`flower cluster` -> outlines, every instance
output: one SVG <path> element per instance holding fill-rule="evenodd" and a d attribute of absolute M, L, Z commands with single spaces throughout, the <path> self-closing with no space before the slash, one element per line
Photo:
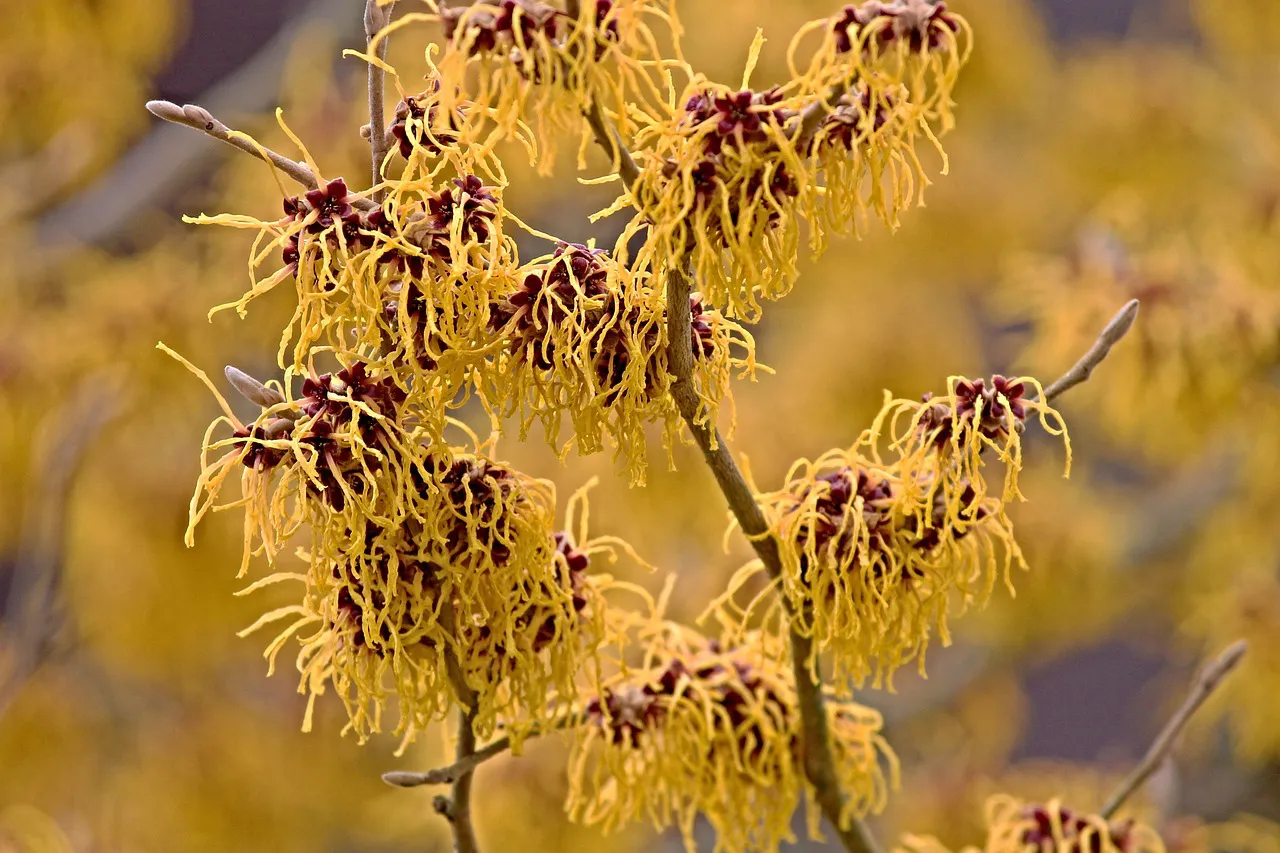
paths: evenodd
<path fill-rule="evenodd" d="M 651 67 L 659 52 L 648 18 L 667 18 L 659 3 L 649 0 L 589 0 L 571 5 L 568 13 L 540 0 L 503 0 L 452 7 L 441 3 L 436 18 L 442 23 L 445 45 L 438 71 L 449 84 L 443 95 L 450 109 L 463 91 L 473 102 L 483 104 L 494 126 L 490 138 L 501 138 L 519 131 L 524 118 L 532 121 L 547 149 L 536 161 L 540 170 L 548 174 L 554 165 L 554 135 L 580 133 L 584 149 L 592 137 L 582 115 L 589 109 L 607 107 L 626 133 L 629 129 L 628 104 L 638 99 L 653 99 L 660 88 Z"/>
<path fill-rule="evenodd" d="M 293 580 L 305 583 L 303 602 L 270 612 L 248 631 L 285 618 L 294 619 L 267 648 L 272 662 L 287 640 L 298 636 L 302 689 L 314 699 L 332 686 L 349 710 L 350 726 L 360 737 L 381 730 L 384 707 L 393 698 L 400 714 L 396 729 L 407 741 L 466 697 L 477 704 L 476 730 L 485 734 L 501 723 L 516 737 L 548 716 L 548 696 L 576 697 L 576 681 L 604 634 L 604 609 L 587 569 L 593 554 L 613 555 L 619 542 L 587 538 L 582 492 L 570 502 L 568 525 L 578 530 L 556 531 L 554 489 L 489 458 L 479 446 L 471 451 L 434 442 L 420 426 L 407 426 L 406 397 L 394 383 L 359 362 L 336 372 L 305 378 L 299 398 L 289 399 L 289 383 L 264 386 L 237 371 L 227 371 L 238 391 L 265 408 L 252 425 L 242 424 L 219 395 L 226 414 L 211 428 L 205 449 L 220 456 L 206 462 L 192 510 L 192 529 L 216 503 L 227 478 L 241 472 L 241 498 L 223 506 L 243 506 L 247 520 L 243 575 L 253 555 L 263 554 L 273 570 L 281 544 L 305 526 L 312 533 L 302 574 L 274 570 L 248 589 Z M 232 427 L 230 438 L 211 438 L 220 422 Z"/>
<path fill-rule="evenodd" d="M 971 51 L 971 36 L 966 19 L 950 10 L 943 0 L 867 0 L 863 3 L 846 5 L 832 18 L 808 25 L 800 32 L 800 38 L 816 30 L 822 34 L 823 42 L 813 56 L 807 75 L 796 74 L 795 45 L 792 50 L 792 65 L 794 76 L 826 81 L 829 85 L 876 91 L 876 100 L 885 93 L 896 92 L 911 105 L 913 119 L 922 123 L 928 132 L 939 134 L 950 130 L 954 122 L 951 97 L 960 70 Z"/>
<path fill-rule="evenodd" d="M 574 435 L 562 450 L 575 446 L 584 454 L 601 450 L 606 434 L 625 461 L 632 483 L 645 481 L 644 426 L 652 421 L 663 425 L 667 448 L 671 448 L 681 423 L 669 392 L 672 379 L 667 366 L 667 320 L 664 299 L 647 277 L 637 277 L 613 262 L 607 252 L 581 245 L 560 243 L 552 256 L 531 265 L 521 288 L 502 301 L 491 313 L 491 321 L 509 348 L 504 370 L 491 372 L 486 397 L 506 401 L 510 413 L 519 413 L 523 432 L 535 418 L 541 421 L 550 444 L 558 448 L 562 418 L 569 417 Z M 694 299 L 690 346 L 694 356 L 696 389 L 703 404 L 702 421 L 713 424 L 721 402 L 727 399 L 732 375 L 750 376 L 755 368 L 751 335 Z"/>
<path fill-rule="evenodd" d="M 624 244 L 635 230 L 647 229 L 646 256 L 653 255 L 652 266 L 676 265 L 687 255 L 710 302 L 731 315 L 758 315 L 756 293 L 773 300 L 788 293 L 795 279 L 799 237 L 796 217 L 817 185 L 793 138 L 800 99 L 776 87 L 759 93 L 744 87 L 740 91 L 696 77 L 682 94 L 682 105 L 640 132 L 638 139 L 646 143 L 645 166 L 631 194 L 638 212 L 619 245 Z"/>
<path fill-rule="evenodd" d="M 915 147 L 922 136 L 937 147 L 939 136 L 951 129 L 950 90 L 967 56 L 967 25 L 942 4 L 903 0 L 846 7 L 841 14 L 806 25 L 792 43 L 793 80 L 760 92 L 747 87 L 762 41 L 756 39 L 740 89 L 714 83 L 694 73 L 681 95 L 653 114 L 644 114 L 636 138 L 642 146 L 640 175 L 635 187 L 615 205 L 634 204 L 637 214 L 618 245 L 645 233 L 641 261 L 659 269 L 691 265 L 710 303 L 732 316 L 758 317 L 761 299 L 777 299 L 789 293 L 796 280 L 801 218 L 810 221 L 810 247 L 821 253 L 829 233 L 860 233 L 870 211 L 894 228 L 900 212 L 920 200 L 928 179 Z M 807 34 L 816 30 L 825 34 L 808 72 L 797 72 L 795 55 Z"/>
<path fill-rule="evenodd" d="M 1030 381 L 995 376 L 991 380 L 952 378 L 946 397 L 925 396 L 923 401 L 889 400 L 869 430 L 850 448 L 833 450 L 816 459 L 796 462 L 781 489 L 758 497 L 782 546 L 781 590 L 795 614 L 795 628 L 816 638 L 815 651 L 831 651 L 839 681 L 847 677 L 859 682 L 873 674 L 877 684 L 901 665 L 918 659 L 922 669 L 930 635 L 936 629 L 944 643 L 948 641 L 947 614 L 955 607 L 984 602 L 1001 573 L 1008 585 L 1010 567 L 1023 564 L 1005 506 L 1018 495 L 1016 475 L 1021 465 L 1020 436 L 1029 411 L 1038 411 L 1045 428 L 1066 436 L 1056 411 L 1026 396 Z M 1002 487 L 990 489 L 984 470 L 991 457 L 1006 468 Z M 745 622 L 747 614 L 735 614 L 734 621 Z M 754 564 L 743 571 L 760 571 Z"/>
<path fill-rule="evenodd" d="M 491 335 L 490 305 L 514 286 L 518 261 L 514 240 L 504 232 L 505 215 L 498 189 L 465 172 L 441 186 L 428 179 L 394 182 L 390 198 L 378 208 L 350 194 L 342 178 L 300 197 L 285 199 L 282 219 L 268 223 L 250 217 L 223 215 L 192 220 L 259 230 L 259 240 L 279 249 L 279 266 L 257 280 L 251 290 L 230 306 L 243 313 L 251 302 L 290 277 L 297 283 L 298 307 L 281 343 L 280 363 L 301 368 L 318 346 L 355 358 L 392 363 L 400 386 L 428 400 L 439 410 L 452 403 L 473 369 L 496 344 Z M 255 251 L 250 262 L 254 271 L 271 264 L 272 251 Z"/>
<path fill-rule="evenodd" d="M 1043 804 L 1027 803 L 1013 797 L 998 795 L 987 802 L 988 837 L 981 853 L 1164 853 L 1164 846 L 1154 829 L 1130 819 L 1109 821 L 1101 817 L 1067 808 L 1056 800 Z M 901 848 L 910 853 L 947 853 L 947 848 L 931 837 L 905 836 Z"/>
<path fill-rule="evenodd" d="M 816 813 L 802 767 L 800 724 L 792 675 L 761 647 L 768 639 L 757 634 L 730 648 L 671 624 L 652 626 L 643 667 L 615 678 L 586 704 L 586 719 L 570 763 L 572 789 L 568 807 L 573 818 L 608 829 L 649 817 L 660 827 L 674 823 L 681 828 L 688 850 L 694 850 L 693 827 L 698 814 L 704 816 L 717 832 L 717 851 L 776 851 L 781 842 L 793 839 L 790 820 L 803 799 L 809 806 L 811 832 L 816 830 Z M 875 712 L 854 704 L 831 705 L 827 711 L 836 749 L 836 767 L 842 788 L 849 797 L 845 819 L 883 809 L 890 788 L 896 784 L 896 760 L 879 734 L 880 718 Z"/>

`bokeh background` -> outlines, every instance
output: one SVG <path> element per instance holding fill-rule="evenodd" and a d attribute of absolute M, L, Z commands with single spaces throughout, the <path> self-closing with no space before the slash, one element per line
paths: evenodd
<path fill-rule="evenodd" d="M 1022 503 L 1013 512 L 1030 567 L 984 611 L 956 621 L 953 645 L 930 652 L 928 680 L 903 672 L 895 692 L 863 691 L 860 700 L 882 709 L 904 767 L 902 792 L 877 824 L 883 837 L 932 832 L 951 844 L 981 843 L 981 801 L 994 790 L 1096 807 L 1180 699 L 1197 664 L 1239 636 L 1253 643 L 1247 663 L 1194 724 L 1173 765 L 1160 772 L 1141 805 L 1175 850 L 1279 848 L 1280 752 L 1280 5 L 1273 0 L 955 0 L 977 31 L 977 47 L 957 94 L 959 127 L 946 141 L 951 167 L 898 231 L 836 244 L 755 330 L 761 359 L 778 373 L 737 389 L 737 443 L 761 488 L 774 488 L 792 460 L 853 441 L 888 389 L 903 397 L 944 389 L 948 374 L 1029 373 L 1049 381 L 1068 367 L 1128 297 L 1145 301 L 1138 328 L 1090 382 L 1064 400 L 1077 458 L 1071 480 L 1062 479 L 1062 447 L 1033 436 Z M 322 702 L 314 733 L 299 731 L 304 701 L 288 668 L 267 680 L 259 640 L 234 636 L 273 603 L 269 593 L 237 598 L 238 519 L 217 518 L 188 550 L 181 542 L 202 431 L 216 410 L 206 391 L 153 347 L 161 339 L 211 371 L 226 363 L 269 376 L 289 294 L 259 300 L 246 320 L 205 314 L 248 284 L 246 235 L 181 224 L 181 212 L 276 212 L 280 194 L 263 166 L 201 135 L 155 122 L 141 106 L 150 97 L 203 104 L 229 124 L 288 152 L 270 111 L 278 104 L 329 174 L 365 174 L 363 66 L 340 49 L 361 46 L 361 0 L 72 0 L 8 3 L 0 11 L 0 184 L 11 212 L 0 241 L 0 851 L 156 853 L 444 850 L 449 839 L 425 792 L 389 789 L 379 773 L 440 763 L 444 733 L 395 758 L 391 738 L 362 746 L 340 736 L 342 709 Z M 628 538 L 660 571 L 634 578 L 654 589 L 677 573 L 676 616 L 692 620 L 747 556 L 740 542 L 723 551 L 724 506 L 694 452 L 679 450 L 676 474 L 657 464 L 646 489 L 628 489 L 605 457 L 558 462 L 542 443 L 504 442 L 501 455 L 570 492 L 594 474 L 593 528 Z M 678 842 L 641 829 L 603 839 L 562 819 L 562 748 L 548 741 L 478 773 L 478 827 L 486 850 L 677 850 Z M 770 36 L 755 83 L 781 80 L 785 43 L 800 22 L 832 12 L 824 2 L 681 0 L 689 59 L 715 78 L 736 82 L 755 28 Z M 579 186 L 571 169 L 541 180 L 513 154 L 507 205 L 538 228 L 570 238 L 608 240 L 617 226 L 585 219 L 610 200 L 608 188 Z M 391 57 L 408 92 L 417 91 L 430 30 L 409 30 L 392 40 Z"/>

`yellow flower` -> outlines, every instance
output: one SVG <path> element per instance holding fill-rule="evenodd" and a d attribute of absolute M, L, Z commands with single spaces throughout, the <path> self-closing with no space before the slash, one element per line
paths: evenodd
<path fill-rule="evenodd" d="M 569 526 L 580 515 L 583 524 L 571 533 L 555 533 L 555 489 L 550 482 L 532 479 L 475 451 L 443 445 L 407 424 L 406 397 L 391 380 L 358 363 L 335 373 L 308 377 L 297 400 L 234 371 L 227 371 L 239 391 L 265 409 L 253 427 L 242 425 L 219 394 L 225 413 L 210 427 L 205 451 L 225 451 L 205 466 L 192 504 L 191 531 L 209 510 L 243 505 L 247 524 L 242 576 L 254 554 L 265 554 L 272 572 L 245 591 L 284 581 L 302 581 L 306 590 L 301 602 L 269 612 L 245 633 L 285 618 L 293 619 L 266 649 L 271 665 L 284 644 L 296 635 L 302 646 L 297 662 L 312 702 L 331 684 L 348 708 L 351 729 L 361 737 L 381 730 L 384 707 L 394 697 L 401 715 L 395 729 L 408 740 L 462 701 L 477 703 L 476 731 L 484 736 L 501 723 L 517 738 L 552 712 L 548 696 L 577 697 L 577 680 L 603 636 L 604 607 L 584 573 L 592 554 L 612 554 L 622 542 L 587 538 L 584 492 L 570 501 Z M 311 536 L 304 573 L 274 571 L 280 545 L 306 526 Z M 220 506 L 216 502 L 228 476 L 241 470 L 242 498 Z M 233 436 L 214 441 L 213 430 L 230 424 Z"/>
<path fill-rule="evenodd" d="M 422 409 L 443 412 L 444 404 L 457 405 L 457 393 L 497 344 L 490 329 L 490 306 L 514 287 L 518 259 L 514 240 L 504 230 L 506 215 L 498 188 L 485 185 L 478 176 L 465 174 L 439 189 L 428 179 L 390 182 L 390 196 L 381 208 L 357 210 L 344 182 L 338 178 L 318 190 L 284 201 L 285 217 L 273 223 L 233 216 L 200 217 L 192 221 L 257 229 L 260 237 L 250 260 L 251 270 L 282 264 L 260 279 L 239 301 L 213 309 L 233 307 L 242 314 L 251 302 L 291 276 L 295 280 L 299 304 L 281 342 L 280 365 L 301 368 L 319 346 L 353 358 L 382 363 L 394 368 L 399 386 L 427 398 Z M 281 249 L 278 261 L 271 260 L 275 248 Z"/>
<path fill-rule="evenodd" d="M 523 436 L 535 418 L 541 422 L 549 442 L 566 454 L 574 445 L 582 455 L 600 451 L 607 437 L 633 485 L 644 483 L 646 463 L 645 425 L 655 422 L 663 425 L 666 447 L 670 450 L 682 424 L 669 391 L 672 380 L 667 364 L 667 321 L 663 295 L 646 271 L 627 271 L 604 251 L 575 244 L 560 243 L 552 256 L 533 263 L 525 276 L 524 285 L 492 312 L 510 352 L 501 369 L 486 372 L 485 396 L 492 400 L 505 400 L 509 415 L 519 413 Z M 705 308 L 695 297 L 691 341 L 696 389 L 702 402 L 699 421 L 713 424 L 722 403 L 729 399 L 731 377 L 754 374 L 753 339 L 738 325 Z M 565 416 L 571 422 L 574 436 L 561 447 L 560 429 Z"/>
<path fill-rule="evenodd" d="M 792 840 L 791 818 L 804 800 L 811 834 L 817 831 L 817 812 L 801 765 L 799 719 L 792 676 L 763 645 L 774 641 L 758 634 L 730 649 L 673 624 L 653 625 L 646 637 L 644 667 L 618 675 L 590 700 L 570 764 L 571 788 L 568 806 L 571 818 L 609 830 L 648 817 L 659 828 L 678 824 L 688 850 L 694 850 L 693 831 L 696 818 L 702 814 L 716 831 L 716 851 L 776 851 L 781 842 Z M 833 703 L 828 709 L 840 783 L 849 800 L 847 818 L 881 810 L 897 777 L 896 760 L 879 734 L 880 715 L 859 705 Z"/>
<path fill-rule="evenodd" d="M 910 104 L 912 115 L 926 134 L 937 137 L 954 126 L 952 92 L 972 48 L 972 34 L 966 20 L 948 8 L 948 3 L 929 0 L 869 0 L 859 5 L 846 5 L 836 16 L 807 24 L 792 41 L 789 54 L 793 78 L 806 80 L 812 90 L 830 87 L 872 91 L 876 103 L 888 92 Z M 796 56 L 805 37 L 816 31 L 823 37 L 805 72 L 799 72 Z"/>
<path fill-rule="evenodd" d="M 757 496 L 780 546 L 783 573 L 778 587 L 790 606 L 792 628 L 815 639 L 814 654 L 831 651 L 837 686 L 872 675 L 877 686 L 903 664 L 917 659 L 922 670 L 930 636 L 936 630 L 944 644 L 949 643 L 948 615 L 955 605 L 985 604 L 999 575 L 1011 589 L 1010 568 L 1025 565 L 1006 512 L 1006 503 L 1018 495 L 1016 476 L 1021 464 L 1020 436 L 1028 411 L 1039 411 L 1046 428 L 1066 436 L 1055 411 L 1025 397 L 1028 381 L 995 376 L 990 382 L 953 377 L 949 395 L 917 402 L 889 399 L 870 429 L 849 450 L 833 450 L 813 461 L 804 459 L 793 465 L 781 490 Z M 731 604 L 738 587 L 763 567 L 754 562 L 738 573 L 727 594 L 712 606 L 732 624 L 747 625 L 755 605 L 737 613 Z M 989 490 L 984 475 L 984 451 L 1006 465 L 1003 489 Z M 888 437 L 887 452 L 879 446 Z"/>
<path fill-rule="evenodd" d="M 535 161 L 541 173 L 550 174 L 554 164 L 554 138 L 567 134 L 580 137 L 579 168 L 592 137 L 583 115 L 594 104 L 609 110 L 625 135 L 631 132 L 630 104 L 655 99 L 660 91 L 655 71 L 660 50 L 648 19 L 668 20 L 664 5 L 652 0 L 589 0 L 577 4 L 577 17 L 540 0 L 510 0 L 453 7 L 426 0 L 434 14 L 407 16 L 439 20 L 444 26 L 445 46 L 439 63 L 444 103 L 449 110 L 464 91 L 471 102 L 487 105 L 486 116 L 496 126 L 492 136 L 499 138 L 520 130 L 522 117 L 531 121 L 545 150 Z"/>
<path fill-rule="evenodd" d="M 1158 834 L 1148 826 L 1130 819 L 1109 821 L 1101 817 L 1065 807 L 1056 799 L 1044 804 L 1033 804 L 1005 795 L 995 795 L 987 801 L 987 840 L 980 853 L 1164 853 L 1165 848 Z M 947 849 L 934 838 L 907 835 L 902 840 L 898 853 L 948 853 Z M 978 848 L 966 848 L 965 853 L 979 853 Z"/>
<path fill-rule="evenodd" d="M 477 703 L 476 734 L 486 738 L 500 726 L 517 742 L 551 716 L 556 700 L 572 701 L 604 632 L 605 605 L 597 587 L 608 579 L 585 574 L 594 556 L 613 559 L 618 542 L 586 538 L 584 493 L 570 501 L 569 527 L 577 514 L 583 521 L 577 532 L 552 533 L 550 484 L 532 480 L 481 457 L 459 454 L 438 477 L 447 509 L 445 529 L 423 530 L 410 524 L 394 532 L 367 530 L 376 537 L 356 559 L 320 562 L 313 551 L 304 604 L 269 614 L 246 632 L 295 612 L 303 617 L 274 639 L 267 652 L 272 659 L 286 639 L 299 634 L 298 666 L 312 702 L 331 684 L 348 709 L 350 728 L 361 738 L 382 730 L 382 712 L 392 699 L 400 717 L 394 729 L 406 744 L 461 703 Z M 313 634 L 301 630 L 314 624 Z"/>
<path fill-rule="evenodd" d="M 816 236 L 830 233 L 860 235 L 865 229 L 869 210 L 891 228 L 899 227 L 899 214 L 917 203 L 922 204 L 924 191 L 930 182 L 915 147 L 920 127 L 901 91 L 863 86 L 842 94 L 816 131 L 810 146 L 824 186 L 810 214 Z"/>
<path fill-rule="evenodd" d="M 804 153 L 797 148 L 796 119 L 807 95 L 778 87 L 758 92 L 747 88 L 747 78 L 762 40 L 757 40 L 743 85 L 739 91 L 695 75 L 678 100 L 669 102 L 660 116 L 645 116 L 646 124 L 637 133 L 641 174 L 627 198 L 634 202 L 637 213 L 619 240 L 620 251 L 638 233 L 646 236 L 637 261 L 657 269 L 684 266 L 686 257 L 708 302 L 732 317 L 756 318 L 761 310 L 757 296 L 776 300 L 790 291 L 798 274 L 799 211 L 810 207 L 816 185 Z"/>

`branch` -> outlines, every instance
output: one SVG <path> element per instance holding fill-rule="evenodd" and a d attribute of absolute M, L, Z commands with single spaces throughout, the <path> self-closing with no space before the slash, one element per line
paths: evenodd
<path fill-rule="evenodd" d="M 670 392 L 680 414 L 690 430 L 742 530 L 772 579 L 782 577 L 782 565 L 777 543 L 752 490 L 735 463 L 726 441 L 714 426 L 699 422 L 700 402 L 693 383 L 694 361 L 690 343 L 692 319 L 690 301 L 693 283 L 689 273 L 674 266 L 667 273 L 668 367 L 674 379 Z M 823 692 L 809 665 L 813 642 L 791 630 L 790 639 L 798 708 L 802 721 L 804 771 L 816 794 L 820 808 L 839 836 L 843 847 L 851 853 L 879 853 L 879 847 L 868 828 L 857 818 L 843 825 L 844 799 L 836 775 Z M 640 174 L 632 156 L 597 103 L 585 114 L 598 143 L 616 156 L 618 173 L 630 190 Z"/>
<path fill-rule="evenodd" d="M 35 228 L 41 253 L 19 268 L 19 283 L 44 272 L 50 263 L 79 246 L 111 242 L 139 223 L 137 212 L 163 206 L 167 200 L 194 182 L 207 168 L 215 148 L 193 143 L 179 130 L 162 125 L 155 127 L 115 161 L 111 168 L 62 204 L 42 214 Z M 200 101 L 215 114 L 252 115 L 270 109 L 276 102 L 284 66 L 298 38 L 316 26 L 333 32 L 341 39 L 358 38 L 358 26 L 350 12 L 352 0 L 312 0 L 249 60 L 200 95 Z"/>
<path fill-rule="evenodd" d="M 470 802 L 474 776 L 472 768 L 462 771 L 453 783 L 451 797 L 437 796 L 433 801 L 434 809 L 449 821 L 453 831 L 455 853 L 480 853 L 471 819 Z M 478 705 L 474 702 L 467 710 L 459 715 L 457 752 L 460 760 L 464 760 L 475 753 L 476 741 L 474 730 L 474 722 L 478 712 Z"/>
<path fill-rule="evenodd" d="M 481 764 L 508 751 L 512 745 L 509 737 L 504 736 L 498 740 L 465 756 L 461 757 L 451 765 L 423 772 L 393 771 L 382 774 L 383 782 L 396 787 L 409 788 L 427 785 L 453 784 L 465 773 L 471 773 Z"/>
<path fill-rule="evenodd" d="M 370 120 L 370 142 L 372 162 L 372 199 L 380 205 L 387 192 L 379 186 L 383 181 L 382 166 L 388 152 L 385 121 L 385 73 L 379 63 L 368 62 L 368 96 Z M 376 54 L 377 60 L 384 61 L 387 54 L 389 38 L 384 36 L 375 46 L 374 41 L 378 34 L 390 24 L 395 2 L 392 0 L 384 6 L 379 4 L 378 0 L 367 0 L 364 18 L 365 33 L 370 55 Z"/>
<path fill-rule="evenodd" d="M 1103 330 L 1088 352 L 1064 375 L 1044 389 L 1043 399 L 1045 403 L 1049 403 L 1062 394 L 1089 379 L 1093 371 L 1109 354 L 1111 350 L 1127 333 L 1133 325 L 1139 312 L 1139 300 L 1133 298 L 1116 314 Z"/>
<path fill-rule="evenodd" d="M 834 85 L 825 97 L 819 98 L 805 108 L 801 113 L 799 122 L 795 130 L 795 149 L 802 152 L 806 149 L 824 120 L 831 114 L 833 104 L 837 103 L 848 90 L 848 85 L 842 82 Z"/>
<path fill-rule="evenodd" d="M 452 764 L 424 772 L 392 771 L 382 774 L 383 781 L 393 786 L 407 788 L 430 785 L 453 784 L 461 774 L 471 772 L 480 765 L 510 750 L 513 742 L 509 736 L 503 736 L 497 740 L 465 757 L 460 758 Z M 535 728 L 526 735 L 526 739 L 540 736 L 547 733 L 581 723 L 584 719 L 580 713 L 574 713 L 564 718 L 551 722 L 546 728 Z"/>
<path fill-rule="evenodd" d="M 182 106 L 163 100 L 153 100 L 146 103 L 147 109 L 158 118 L 198 130 L 213 138 L 228 144 L 258 159 L 263 159 L 289 177 L 309 190 L 319 189 L 318 180 L 307 165 L 288 158 L 264 146 L 257 146 L 225 125 L 204 108 L 190 104 Z M 379 205 L 370 199 L 353 198 L 349 200 L 353 206 L 367 210 L 377 209 Z"/>
<path fill-rule="evenodd" d="M 433 799 L 434 810 L 449 822 L 454 836 L 454 853 L 480 853 L 471 819 L 470 803 L 475 766 L 482 762 L 476 761 L 458 772 L 453 780 L 451 796 L 439 795 Z M 477 752 L 474 726 L 479 704 L 477 695 L 467 682 L 454 647 L 446 647 L 444 651 L 446 670 L 459 702 L 466 710 L 459 710 L 456 763 L 467 764 Z M 441 614 L 442 625 L 450 635 L 455 634 L 456 625 L 453 607 L 444 607 Z"/>
<path fill-rule="evenodd" d="M 752 490 L 740 472 L 719 430 L 698 421 L 700 402 L 693 384 L 693 350 L 691 346 L 691 277 L 683 270 L 672 268 L 667 277 L 668 365 L 675 380 L 670 391 L 679 411 L 690 430 L 740 526 L 771 578 L 782 576 L 782 565 L 777 543 Z M 835 829 L 844 848 L 851 853 L 879 853 L 879 847 L 863 822 L 854 819 L 843 825 L 844 799 L 836 776 L 824 696 L 809 664 L 812 654 L 812 641 L 792 630 L 790 636 L 798 709 L 801 716 L 804 770 L 823 813 Z"/>
<path fill-rule="evenodd" d="M 587 121 L 592 130 L 596 140 L 612 159 L 615 170 L 628 189 L 632 189 L 639 177 L 640 171 L 629 149 L 624 143 L 616 129 L 605 115 L 598 102 L 593 102 L 584 114 Z"/>
<path fill-rule="evenodd" d="M 1129 797 L 1139 789 L 1167 758 L 1182 730 L 1200 707 L 1239 664 L 1247 651 L 1247 644 L 1243 639 L 1230 646 L 1215 659 L 1203 667 L 1198 674 L 1189 694 L 1181 706 L 1161 731 L 1138 766 L 1126 777 L 1108 799 L 1099 815 L 1105 819 L 1110 819 Z"/>

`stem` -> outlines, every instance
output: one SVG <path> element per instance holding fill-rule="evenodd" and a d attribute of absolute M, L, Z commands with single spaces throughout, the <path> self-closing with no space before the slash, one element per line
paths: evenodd
<path fill-rule="evenodd" d="M 684 270 L 671 269 L 667 277 L 668 366 L 675 379 L 670 391 L 679 411 L 690 430 L 740 526 L 771 578 L 778 579 L 783 574 L 778 546 L 752 490 L 738 468 L 722 435 L 713 427 L 698 422 L 699 400 L 693 384 L 693 351 L 691 345 L 691 279 Z M 844 796 L 838 785 L 822 686 L 809 664 L 813 654 L 812 641 L 792 630 L 789 635 L 799 714 L 801 718 L 804 770 L 823 813 L 836 831 L 845 850 L 855 853 L 879 853 L 879 847 L 865 824 L 856 818 L 844 823 Z"/>
<path fill-rule="evenodd" d="M 454 853 L 480 853 L 471 820 L 470 804 L 474 770 L 479 761 L 461 770 L 453 781 L 451 796 L 438 795 L 433 802 L 434 809 L 449 821 L 454 837 Z M 455 649 L 448 646 L 444 651 L 446 670 L 460 705 L 466 710 L 459 710 L 456 762 L 463 764 L 470 762 L 477 751 L 474 723 L 478 713 L 478 699 L 476 693 L 467 682 Z M 451 636 L 456 633 L 455 613 L 452 606 L 445 606 L 440 614 L 442 625 Z"/>
<path fill-rule="evenodd" d="M 511 746 L 510 738 L 505 736 L 498 740 L 465 756 L 460 756 L 453 764 L 423 772 L 392 771 L 382 774 L 383 781 L 393 786 L 406 788 L 427 785 L 454 784 L 462 775 L 471 773 L 481 764 L 509 750 Z"/>
<path fill-rule="evenodd" d="M 604 113 L 598 102 L 593 102 L 584 115 L 597 141 L 612 159 L 615 170 L 629 190 L 639 178 L 640 171 L 630 151 L 621 139 L 618 133 Z"/>
<path fill-rule="evenodd" d="M 480 853 L 471 819 L 470 804 L 474 771 L 473 767 L 461 772 L 453 783 L 452 792 L 446 816 L 452 827 L 455 841 L 454 846 L 455 853 Z M 473 726 L 479 706 L 473 702 L 466 712 L 459 715 L 458 738 L 457 753 L 460 761 L 467 759 L 476 753 L 476 739 Z"/>
<path fill-rule="evenodd" d="M 471 772 L 480 765 L 510 750 L 513 742 L 509 736 L 504 736 L 445 767 L 435 768 L 425 772 L 393 771 L 382 774 L 383 781 L 393 786 L 407 788 L 428 785 L 453 784 L 463 772 Z M 581 713 L 573 713 L 561 719 L 553 721 L 544 728 L 535 729 L 526 734 L 526 739 L 537 737 L 550 732 L 581 724 L 585 719 Z"/>
<path fill-rule="evenodd" d="M 234 135 L 234 131 L 217 119 L 207 109 L 191 104 L 181 106 L 165 100 L 153 100 L 146 103 L 147 109 L 154 115 L 167 121 L 196 129 L 253 157 L 264 160 L 295 181 L 310 190 L 319 189 L 318 179 L 306 164 L 297 162 L 263 146 L 256 145 L 242 136 Z M 366 210 L 377 209 L 379 205 L 371 200 L 362 198 L 351 198 L 350 203 L 355 207 Z"/>
<path fill-rule="evenodd" d="M 1043 401 L 1049 403 L 1062 394 L 1089 379 L 1093 371 L 1109 354 L 1111 350 L 1127 333 L 1133 325 L 1139 313 L 1139 300 L 1133 298 L 1116 314 L 1103 330 L 1092 346 L 1078 362 L 1060 378 L 1044 389 Z"/>
<path fill-rule="evenodd" d="M 782 566 L 778 546 L 752 490 L 736 464 L 724 438 L 714 426 L 699 421 L 700 402 L 693 381 L 694 363 L 690 298 L 694 282 L 684 269 L 672 266 L 667 275 L 668 368 L 674 379 L 669 392 L 700 449 L 741 529 L 772 579 L 782 577 Z M 813 654 L 812 641 L 791 630 L 790 639 L 798 708 L 801 719 L 804 770 L 823 813 L 838 834 L 843 847 L 850 853 L 881 853 L 867 826 L 855 817 L 844 823 L 844 798 L 836 775 L 822 686 L 809 664 Z M 629 151 L 596 103 L 586 113 L 597 142 L 617 156 L 619 176 L 630 190 L 639 174 Z"/>
<path fill-rule="evenodd" d="M 379 186 L 382 182 L 382 165 L 388 150 L 385 128 L 385 73 L 380 65 L 370 62 L 368 68 L 368 95 L 370 122 L 370 141 L 372 164 L 372 199 L 380 204 L 385 197 L 387 191 Z M 384 61 L 387 54 L 389 38 L 383 37 L 375 47 L 374 40 L 381 31 L 390 24 L 395 0 L 385 5 L 379 5 L 378 0 L 367 0 L 364 18 L 365 33 L 369 48 L 369 53 Z"/>
<path fill-rule="evenodd" d="M 795 146 L 797 151 L 805 151 L 822 123 L 831 112 L 832 106 L 847 92 L 848 86 L 844 83 L 838 83 L 823 97 L 810 104 L 801 112 L 800 119 L 795 131 Z"/>
<path fill-rule="evenodd" d="M 1181 706 L 1160 732 L 1140 763 L 1120 784 L 1110 796 L 1100 812 L 1101 818 L 1110 819 L 1132 794 L 1137 791 L 1167 758 L 1182 730 L 1200 707 L 1239 664 L 1247 651 L 1248 645 L 1243 639 L 1228 647 L 1214 660 L 1204 666 L 1198 674 L 1188 695 Z"/>

